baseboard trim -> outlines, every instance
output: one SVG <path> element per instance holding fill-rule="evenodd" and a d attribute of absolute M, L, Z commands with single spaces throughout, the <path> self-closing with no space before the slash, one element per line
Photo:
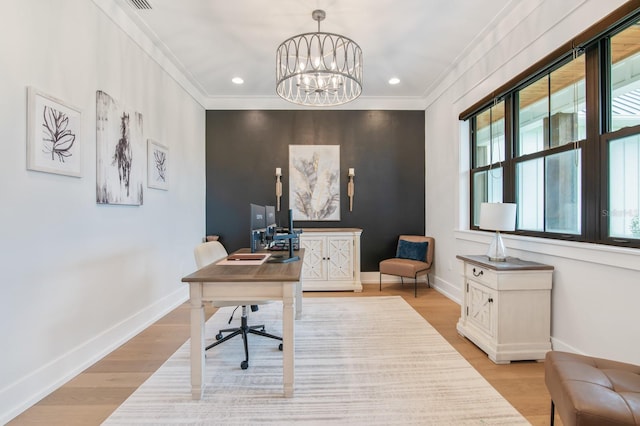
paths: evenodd
<path fill-rule="evenodd" d="M 372 272 L 361 272 L 361 280 L 362 284 L 374 284 L 378 285 L 380 282 L 380 273 L 376 271 Z M 401 281 L 400 277 L 386 274 L 382 274 L 382 283 L 400 283 Z M 425 274 L 423 274 L 418 276 L 418 283 L 426 283 L 427 279 Z M 413 278 L 406 278 L 405 283 L 413 282 Z"/>
<path fill-rule="evenodd" d="M 462 290 L 459 285 L 455 285 L 436 276 L 432 281 L 432 287 L 442 294 L 446 297 L 460 305 L 462 304 Z"/>
<path fill-rule="evenodd" d="M 177 290 L 73 349 L 64 355 L 54 360 L 28 375 L 0 390 L 0 424 L 5 424 L 64 384 L 123 344 L 184 302 L 188 299 L 188 289 L 184 287 Z"/>
<path fill-rule="evenodd" d="M 573 353 L 583 355 L 588 355 L 583 352 L 572 346 L 567 344 L 567 343 L 551 336 L 551 342 L 552 350 L 557 351 L 561 351 Z"/>
<path fill-rule="evenodd" d="M 462 292 L 461 288 L 446 281 L 433 274 L 430 274 L 430 285 L 437 291 L 453 301 L 460 305 L 462 301 Z M 363 285 L 380 285 L 380 273 L 376 271 L 374 272 L 361 272 L 361 281 Z M 383 274 L 382 277 L 382 284 L 400 283 L 401 281 L 400 277 Z M 426 284 L 427 280 L 426 275 L 420 275 L 418 278 L 418 284 Z M 407 279 L 405 283 L 412 283 L 413 279 Z"/>

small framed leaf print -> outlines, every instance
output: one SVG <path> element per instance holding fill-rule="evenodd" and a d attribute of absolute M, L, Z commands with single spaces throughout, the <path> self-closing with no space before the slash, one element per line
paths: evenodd
<path fill-rule="evenodd" d="M 28 87 L 27 169 L 77 177 L 82 176 L 81 135 L 81 110 L 67 103 L 46 94 L 32 87 Z"/>
<path fill-rule="evenodd" d="M 168 190 L 168 172 L 169 148 L 151 139 L 147 139 L 147 152 L 148 160 L 147 169 L 148 187 L 157 189 Z"/>

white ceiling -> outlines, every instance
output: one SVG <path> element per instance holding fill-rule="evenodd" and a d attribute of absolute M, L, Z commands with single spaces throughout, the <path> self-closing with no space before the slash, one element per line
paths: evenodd
<path fill-rule="evenodd" d="M 130 0 L 115 0 L 119 6 L 186 77 L 206 106 L 222 105 L 230 100 L 250 105 L 266 100 L 283 109 L 294 108 L 293 104 L 279 99 L 275 93 L 275 51 L 282 41 L 300 33 L 317 31 L 317 24 L 310 16 L 314 9 L 325 9 L 327 17 L 321 24 L 321 31 L 337 33 L 351 38 L 361 46 L 364 59 L 364 80 L 362 97 L 354 103 L 375 99 L 391 99 L 413 105 L 426 97 L 453 68 L 456 62 L 511 10 L 524 0 L 221 0 L 147 0 L 152 10 L 140 10 L 133 7 Z M 230 80 L 236 76 L 244 78 L 244 85 L 235 85 Z M 400 78 L 400 84 L 392 86 L 387 83 L 391 77 Z"/>

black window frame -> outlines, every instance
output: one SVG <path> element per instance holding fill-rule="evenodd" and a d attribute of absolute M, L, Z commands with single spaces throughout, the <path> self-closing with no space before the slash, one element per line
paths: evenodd
<path fill-rule="evenodd" d="M 630 14 L 627 6 L 616 13 L 626 12 L 623 16 L 578 46 L 572 43 L 571 48 L 547 59 L 546 63 L 538 67 L 509 87 L 497 89 L 492 98 L 466 114 L 469 124 L 470 173 L 469 178 L 470 198 L 469 229 L 479 230 L 475 223 L 474 177 L 477 173 L 489 170 L 497 165 L 503 167 L 503 202 L 516 202 L 516 168 L 519 163 L 537 158 L 541 158 L 579 148 L 581 157 L 581 234 L 566 234 L 553 232 L 516 229 L 513 234 L 555 239 L 640 248 L 640 239 L 623 239 L 608 236 L 608 142 L 626 136 L 640 134 L 640 125 L 623 128 L 614 132 L 609 132 L 611 120 L 610 81 L 610 38 L 640 20 L 640 7 L 636 7 Z M 584 139 L 517 157 L 516 149 L 519 135 L 518 126 L 518 92 L 532 83 L 568 63 L 575 57 L 577 48 L 585 57 L 585 81 L 586 135 Z M 497 100 L 505 100 L 505 146 L 504 161 L 475 168 L 476 139 L 475 117 L 493 106 Z M 593 29 L 586 32 L 593 33 Z"/>

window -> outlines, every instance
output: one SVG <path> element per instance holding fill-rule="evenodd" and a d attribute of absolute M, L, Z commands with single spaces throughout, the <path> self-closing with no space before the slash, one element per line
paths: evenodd
<path fill-rule="evenodd" d="M 503 198 L 503 171 L 501 163 L 505 158 L 505 108 L 504 101 L 496 103 L 475 117 L 473 121 L 471 130 L 474 135 L 473 142 L 473 155 L 472 160 L 474 167 L 472 171 L 472 190 L 475 195 L 473 199 L 473 207 L 474 215 L 473 222 L 476 227 L 479 222 L 479 210 L 481 202 L 501 202 Z"/>
<path fill-rule="evenodd" d="M 585 95 L 585 62 L 582 54 L 553 71 L 545 74 L 540 78 L 516 92 L 518 108 L 518 138 L 516 162 L 516 191 L 515 198 L 518 205 L 517 228 L 523 230 L 577 235 L 581 235 L 581 152 L 578 142 L 586 137 Z"/>
<path fill-rule="evenodd" d="M 636 133 L 607 141 L 608 171 L 607 175 L 608 187 L 608 205 L 605 211 L 608 222 L 607 237 L 625 241 L 629 239 L 640 239 L 640 134 Z"/>
<path fill-rule="evenodd" d="M 604 196 L 603 221 L 603 240 L 626 244 L 633 240 L 640 241 L 640 72 L 640 21 L 634 20 L 632 24 L 626 27 L 609 38 L 609 101 L 606 109 L 610 131 L 603 134 L 605 152 L 601 155 L 606 163 Z"/>
<path fill-rule="evenodd" d="M 623 8 L 595 26 L 579 37 L 584 37 L 583 45 L 570 51 L 561 52 L 547 64 L 538 64 L 530 69 L 530 77 L 517 76 L 512 87 L 505 86 L 495 90 L 502 102 L 479 106 L 460 117 L 470 119 L 471 143 L 471 228 L 477 230 L 480 202 L 517 202 L 517 234 L 636 247 L 640 247 L 640 6 L 629 15 L 625 19 Z"/>
<path fill-rule="evenodd" d="M 640 124 L 640 75 L 638 71 L 640 67 L 640 47 L 638 43 L 640 39 L 640 21 L 635 23 L 617 34 L 613 35 L 610 39 L 610 108 L 610 113 L 611 131 Z"/>
<path fill-rule="evenodd" d="M 473 190 L 476 195 L 474 198 L 474 209 L 475 215 L 474 220 L 474 224 L 476 227 L 479 223 L 480 204 L 483 202 L 503 202 L 503 196 L 502 188 L 503 184 L 503 171 L 501 167 L 500 167 L 478 172 L 473 175 Z"/>
<path fill-rule="evenodd" d="M 497 163 L 504 160 L 505 156 L 504 150 L 505 146 L 504 114 L 504 102 L 500 102 L 481 113 L 476 117 L 475 124 L 475 131 L 476 137 L 474 161 L 476 167 L 479 167 Z"/>

